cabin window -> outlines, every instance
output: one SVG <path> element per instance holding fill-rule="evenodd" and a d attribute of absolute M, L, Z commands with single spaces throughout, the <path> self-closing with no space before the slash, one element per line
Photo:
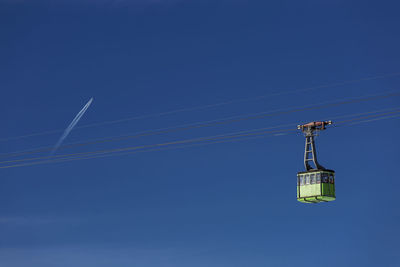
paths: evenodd
<path fill-rule="evenodd" d="M 304 175 L 300 175 L 300 185 L 304 185 L 305 183 L 305 179 Z"/>
<path fill-rule="evenodd" d="M 333 174 L 330 174 L 329 177 L 329 183 L 334 184 L 334 178 Z"/>
<path fill-rule="evenodd" d="M 322 174 L 318 173 L 316 175 L 316 182 L 317 184 L 321 183 L 321 175 Z"/>
<path fill-rule="evenodd" d="M 306 177 L 306 184 L 310 184 L 310 175 L 307 174 Z"/>
<path fill-rule="evenodd" d="M 322 182 L 324 183 L 328 183 L 329 180 L 328 175 L 327 173 L 323 173 L 321 174 L 322 176 Z"/>
<path fill-rule="evenodd" d="M 316 183 L 315 178 L 315 174 L 310 174 L 310 178 L 311 182 L 309 183 L 314 184 Z"/>

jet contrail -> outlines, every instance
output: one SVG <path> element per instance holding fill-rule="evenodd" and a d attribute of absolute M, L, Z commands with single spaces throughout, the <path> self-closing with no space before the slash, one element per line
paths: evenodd
<path fill-rule="evenodd" d="M 65 139 L 76 125 L 89 107 L 93 100 L 93 98 L 91 98 L 86 104 L 75 117 L 70 124 L 65 130 L 60 138 L 52 150 L 50 154 L 51 155 L 53 155 L 60 146 Z"/>

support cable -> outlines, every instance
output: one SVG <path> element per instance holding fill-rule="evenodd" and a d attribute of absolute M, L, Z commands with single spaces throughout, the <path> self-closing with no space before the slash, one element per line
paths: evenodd
<path fill-rule="evenodd" d="M 275 133 L 275 135 L 279 135 L 279 133 L 288 133 L 297 131 L 293 129 L 286 129 L 282 130 L 272 131 L 257 132 L 245 134 L 240 134 L 236 135 L 228 134 L 210 137 L 196 138 L 170 142 L 151 145 L 123 148 L 105 151 L 99 151 L 91 152 L 91 154 L 85 153 L 86 154 L 81 154 L 71 157 L 64 156 L 63 158 L 45 160 L 26 163 L 11 165 L 0 166 L 0 169 L 35 165 L 42 164 L 68 161 L 84 159 L 89 159 L 106 156 L 120 155 L 119 152 L 124 153 L 130 154 L 130 152 L 135 153 L 157 151 L 160 149 L 164 150 L 169 149 L 171 145 L 182 145 L 182 147 L 186 147 L 187 144 L 191 146 L 198 145 L 206 144 L 208 143 L 204 141 L 212 141 L 209 143 L 219 143 L 223 141 L 229 142 L 231 140 L 239 141 L 243 139 L 240 137 L 263 137 L 267 134 Z M 396 118 L 400 117 L 400 113 L 395 115 L 387 116 L 385 115 L 378 118 L 367 119 L 372 116 L 367 116 L 359 118 L 358 117 L 359 123 L 363 123 L 380 120 Z M 339 124 L 348 122 L 348 120 L 336 123 Z M 196 142 L 205 142 L 205 143 L 196 144 Z M 245 140 L 249 138 L 242 138 Z M 173 146 L 170 148 L 174 148 Z"/>
<path fill-rule="evenodd" d="M 118 136 L 109 138 L 95 139 L 89 140 L 85 142 L 80 142 L 67 144 L 60 146 L 60 149 L 67 148 L 78 147 L 95 144 L 117 141 L 121 141 L 134 138 L 156 135 L 181 131 L 186 130 L 215 126 L 255 119 L 259 119 L 304 111 L 313 110 L 331 107 L 380 99 L 387 98 L 400 95 L 400 91 L 389 92 L 391 93 L 368 95 L 368 96 L 352 98 L 345 98 L 338 101 L 333 101 L 319 103 L 318 105 L 307 105 L 290 108 L 248 114 L 246 115 L 234 116 L 220 119 L 184 124 L 172 127 L 161 128 L 153 130 L 134 133 L 132 135 Z M 40 148 L 18 152 L 12 152 L 4 154 L 0 154 L 1 157 L 14 157 L 24 155 L 50 151 L 53 149 L 53 146 L 48 146 Z"/>

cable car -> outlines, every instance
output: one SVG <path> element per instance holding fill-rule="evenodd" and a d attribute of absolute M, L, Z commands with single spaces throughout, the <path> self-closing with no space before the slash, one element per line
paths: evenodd
<path fill-rule="evenodd" d="M 335 171 L 327 169 L 322 166 L 318 163 L 314 139 L 318 132 L 326 129 L 326 125 L 332 124 L 332 121 L 325 121 L 321 122 L 313 122 L 302 125 L 298 125 L 298 127 L 304 134 L 306 138 L 304 160 L 304 164 L 306 171 L 298 172 L 297 177 L 297 201 L 304 203 L 315 203 L 332 201 L 336 199 L 335 188 Z M 314 168 L 309 164 L 313 162 Z"/>

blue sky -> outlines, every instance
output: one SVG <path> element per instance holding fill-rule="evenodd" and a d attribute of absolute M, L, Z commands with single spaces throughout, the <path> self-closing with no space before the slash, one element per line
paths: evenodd
<path fill-rule="evenodd" d="M 398 206 L 399 118 L 328 129 L 316 140 L 321 164 L 336 171 L 337 201 L 315 205 L 305 205 L 296 201 L 296 173 L 303 170 L 304 138 L 299 132 L 250 140 L 95 159 L 6 169 L 0 169 L 0 266 L 62 267 L 67 266 L 178 266 L 241 267 L 254 266 L 399 266 L 400 212 Z M 95 99 L 78 126 L 243 99 L 386 74 L 400 72 L 399 4 L 395 1 L 258 1 L 198 1 L 194 0 L 158 1 L 24 1 L 0 0 L 0 113 L 2 117 L 1 139 L 41 132 L 64 129 L 90 98 Z M 65 142 L 77 142 L 197 122 L 378 94 L 399 90 L 400 76 L 396 75 L 302 92 L 294 92 L 209 108 L 73 130 Z M 59 154 L 166 142 L 278 125 L 330 119 L 351 114 L 398 107 L 399 95 L 389 98 L 286 114 L 271 117 L 71 149 L 61 149 Z M 62 133 L 58 133 L 0 142 L 1 153 L 54 145 Z"/>

